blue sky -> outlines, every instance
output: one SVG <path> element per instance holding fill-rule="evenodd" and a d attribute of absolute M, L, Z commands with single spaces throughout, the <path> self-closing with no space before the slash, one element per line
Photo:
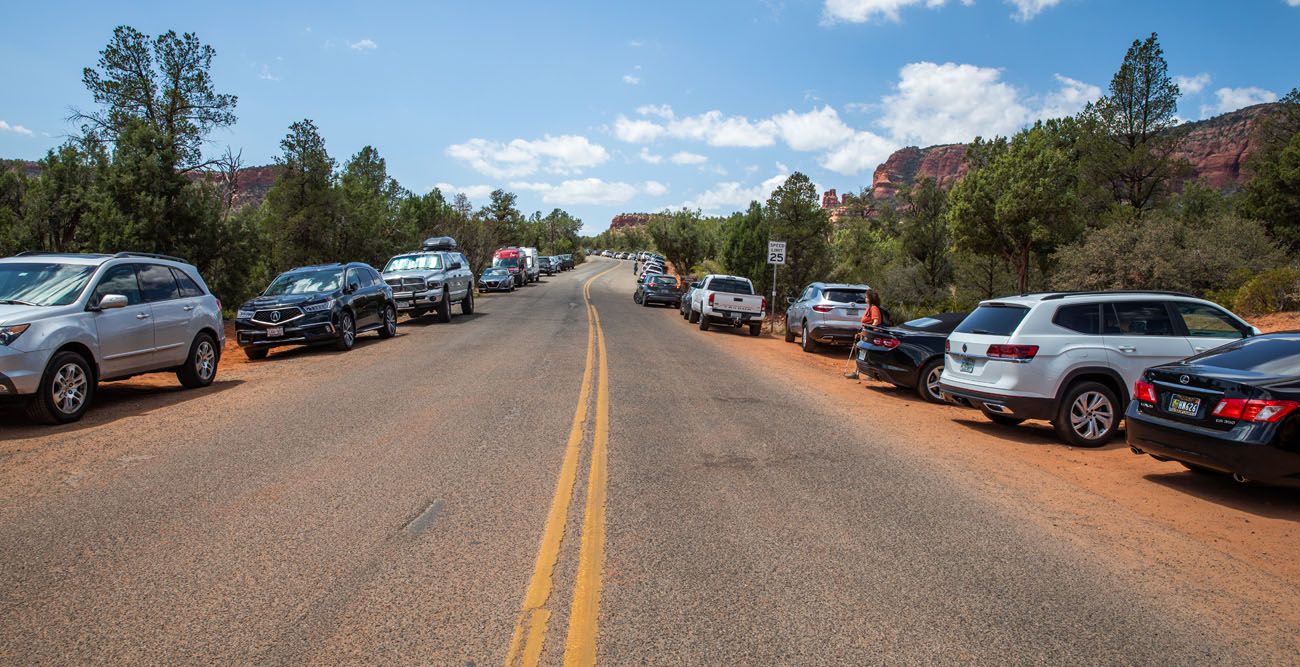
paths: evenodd
<path fill-rule="evenodd" d="M 1155 30 L 1184 89 L 1179 115 L 1190 120 L 1277 97 L 1300 83 L 1300 0 L 821 0 L 748 0 L 661 2 L 311 2 L 21 3 L 3 10 L 0 41 L 0 157 L 37 159 L 74 129 L 65 120 L 70 107 L 91 105 L 79 78 L 120 23 L 153 35 L 168 29 L 195 32 L 218 51 L 213 74 L 219 90 L 239 95 L 238 125 L 212 135 L 209 152 L 241 148 L 248 164 L 271 163 L 290 122 L 312 117 L 340 163 L 368 143 L 378 148 L 401 185 L 419 193 L 440 184 L 446 192 L 465 191 L 477 205 L 498 185 L 516 191 L 525 212 L 561 207 L 583 218 L 588 233 L 605 229 L 612 214 L 689 205 L 715 214 L 740 209 L 794 169 L 806 172 L 821 186 L 855 191 L 869 184 L 875 167 L 896 147 L 965 141 L 979 134 L 1007 133 L 1043 115 L 1070 113 L 1103 90 L 1131 41 Z"/>

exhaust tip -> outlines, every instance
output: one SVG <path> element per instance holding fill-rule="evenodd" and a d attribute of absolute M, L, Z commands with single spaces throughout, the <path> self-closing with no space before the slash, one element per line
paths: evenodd
<path fill-rule="evenodd" d="M 1237 482 L 1244 484 L 1250 481 L 1247 477 L 1238 473 L 1232 473 L 1232 479 Z"/>
<path fill-rule="evenodd" d="M 1144 453 L 1143 451 L 1135 446 L 1130 446 L 1130 450 L 1133 454 L 1138 455 L 1143 455 Z"/>

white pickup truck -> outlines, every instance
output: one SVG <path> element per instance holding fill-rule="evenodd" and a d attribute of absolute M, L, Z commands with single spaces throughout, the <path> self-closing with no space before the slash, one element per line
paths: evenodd
<path fill-rule="evenodd" d="M 748 324 L 750 335 L 755 336 L 760 334 L 767 304 L 765 298 L 755 293 L 751 280 L 735 276 L 711 274 L 703 277 L 700 287 L 692 291 L 688 320 L 699 325 L 700 330 L 707 331 L 711 325 L 729 325 L 735 329 Z"/>

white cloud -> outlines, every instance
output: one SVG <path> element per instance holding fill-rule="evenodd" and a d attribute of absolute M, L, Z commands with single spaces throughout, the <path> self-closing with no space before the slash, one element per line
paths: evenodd
<path fill-rule="evenodd" d="M 280 77 L 272 73 L 268 65 L 264 63 L 258 76 L 258 79 L 276 82 L 280 81 Z"/>
<path fill-rule="evenodd" d="M 579 135 L 544 136 L 541 140 L 531 140 L 515 139 L 507 143 L 474 138 L 464 143 L 449 146 L 446 151 L 449 156 L 467 163 L 478 172 L 493 178 L 504 179 L 531 175 L 542 168 L 549 172 L 563 174 L 579 173 L 582 169 L 596 166 L 606 161 L 609 155 L 605 148 Z"/>
<path fill-rule="evenodd" d="M 789 174 L 783 171 L 757 185 L 747 186 L 739 182 L 718 182 L 711 188 L 697 195 L 683 204 L 685 208 L 698 209 L 709 211 L 721 209 L 742 209 L 753 201 L 766 201 L 772 191 L 784 183 Z"/>
<path fill-rule="evenodd" d="M 1053 7 L 1059 4 L 1061 0 L 1006 0 L 1007 3 L 1012 5 L 1017 8 L 1017 12 L 1012 16 L 1017 20 L 1023 22 L 1027 22 L 1046 9 Z"/>
<path fill-rule="evenodd" d="M 864 131 L 854 134 L 852 138 L 826 153 L 818 162 L 822 167 L 843 175 L 852 175 L 865 171 L 873 170 L 882 163 L 896 150 L 900 147 L 897 143 L 872 133 Z"/>
<path fill-rule="evenodd" d="M 1212 80 L 1211 75 L 1207 73 L 1200 73 L 1193 76 L 1178 75 L 1173 77 L 1174 82 L 1179 88 L 1181 93 L 1185 95 L 1195 95 L 1200 93 L 1206 89 Z M 1300 0 L 1296 0 L 1299 4 Z"/>
<path fill-rule="evenodd" d="M 627 84 L 632 85 L 636 85 L 640 83 L 640 78 L 631 74 L 626 74 L 622 76 L 622 81 Z"/>
<path fill-rule="evenodd" d="M 1000 80 L 1002 70 L 965 64 L 920 62 L 906 65 L 901 69 L 896 93 L 883 99 L 884 114 L 878 123 L 889 130 L 894 139 L 902 143 L 917 143 L 924 145 L 965 142 L 978 135 L 1009 134 L 1020 128 L 1028 119 L 1029 111 L 1019 100 L 1017 91 L 1010 85 Z"/>
<path fill-rule="evenodd" d="M 724 116 L 721 111 L 713 110 L 699 115 L 672 119 L 664 125 L 643 119 L 630 119 L 621 115 L 615 121 L 615 134 L 620 140 L 631 143 L 647 143 L 662 136 L 703 141 L 713 146 L 730 147 L 765 147 L 774 144 L 778 126 L 770 120 L 751 121 L 743 116 Z"/>
<path fill-rule="evenodd" d="M 1045 97 L 1043 106 L 1037 114 L 1039 118 L 1061 118 L 1075 115 L 1089 103 L 1100 98 L 1102 92 L 1100 87 L 1073 79 L 1056 73 L 1054 78 L 1061 84 L 1061 88 L 1049 94 Z"/>
<path fill-rule="evenodd" d="M 34 133 L 29 129 L 21 125 L 16 124 L 12 125 L 3 120 L 0 120 L 0 131 L 6 132 L 10 132 L 26 136 L 34 136 Z"/>
<path fill-rule="evenodd" d="M 639 154 L 640 159 L 650 164 L 660 164 L 663 160 L 663 156 L 661 155 L 651 153 L 648 148 L 642 147 Z"/>
<path fill-rule="evenodd" d="M 862 23 L 867 22 L 878 16 L 884 19 L 896 22 L 900 20 L 900 9 L 921 4 L 930 8 L 938 8 L 946 5 L 946 0 L 825 0 L 823 13 L 824 19 L 828 22 L 845 21 L 843 22 Z M 963 4 L 971 5 L 971 0 L 963 0 Z"/>
<path fill-rule="evenodd" d="M 1300 0 L 1285 0 L 1286 4 L 1287 4 L 1292 7 L 1300 7 Z"/>
<path fill-rule="evenodd" d="M 449 200 L 453 198 L 456 193 L 462 193 L 472 200 L 480 200 L 487 199 L 492 191 L 497 189 L 489 185 L 456 186 L 449 183 L 439 182 L 433 186 L 440 190 L 445 198 Z"/>
<path fill-rule="evenodd" d="M 610 205 L 626 203 L 641 193 L 659 196 L 667 192 L 667 186 L 655 181 L 648 181 L 640 186 L 624 182 L 607 182 L 598 178 L 567 180 L 557 184 L 541 182 L 513 182 L 509 184 L 510 189 L 536 192 L 541 194 L 544 203 L 560 205 Z"/>
<path fill-rule="evenodd" d="M 1201 106 L 1201 118 L 1205 118 L 1233 111 L 1249 106 L 1277 101 L 1278 95 L 1272 91 L 1257 87 L 1228 88 L 1224 87 L 1215 91 L 1216 100 L 1214 104 Z"/>
<path fill-rule="evenodd" d="M 620 114 L 615 122 L 614 129 L 615 136 L 620 140 L 629 143 L 650 143 L 667 132 L 666 128 L 656 123 L 642 119 L 630 119 Z"/>
<path fill-rule="evenodd" d="M 840 119 L 835 109 L 827 105 L 820 109 L 801 114 L 790 110 L 772 118 L 778 129 L 782 138 L 791 149 L 798 151 L 809 151 L 825 149 L 841 144 L 853 136 L 854 131 Z"/>
<path fill-rule="evenodd" d="M 629 40 L 627 43 L 628 46 L 632 48 L 640 48 L 646 45 L 643 40 Z"/>
<path fill-rule="evenodd" d="M 656 116 L 668 120 L 674 119 L 674 111 L 670 105 L 664 104 L 662 105 L 642 105 L 636 109 L 637 114 L 645 116 L 648 115 Z"/>
<path fill-rule="evenodd" d="M 700 164 L 707 162 L 708 158 L 704 155 L 693 153 L 686 151 L 681 151 L 674 154 L 670 157 L 671 162 L 678 165 L 693 165 Z"/>
<path fill-rule="evenodd" d="M 348 42 L 348 47 L 354 50 L 363 52 L 372 51 L 378 48 L 378 44 L 374 41 L 368 38 L 364 38 L 355 42 Z"/>

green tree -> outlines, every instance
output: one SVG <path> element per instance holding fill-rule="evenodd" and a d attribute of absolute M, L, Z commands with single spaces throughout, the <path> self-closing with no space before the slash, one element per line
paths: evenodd
<path fill-rule="evenodd" d="M 385 161 L 374 147 L 365 146 L 346 163 L 338 185 L 340 214 L 335 257 L 342 260 L 361 260 L 381 267 L 391 255 L 414 246 L 417 240 L 415 227 L 399 214 L 401 201 L 405 194 L 395 180 L 388 175 Z"/>
<path fill-rule="evenodd" d="M 689 274 L 698 265 L 712 254 L 711 241 L 700 211 L 683 208 L 677 211 L 668 211 L 652 216 L 646 227 L 656 249 L 663 254 L 682 274 Z"/>
<path fill-rule="evenodd" d="M 28 195 L 29 238 L 36 248 L 65 252 L 77 251 L 86 247 L 88 231 L 97 215 L 102 215 L 104 203 L 98 181 L 107 168 L 108 158 L 100 145 L 94 142 L 83 143 L 71 139 L 56 150 L 51 150 L 40 162 L 41 176 L 31 182 Z"/>
<path fill-rule="evenodd" d="M 274 270 L 280 271 L 296 266 L 339 260 L 333 254 L 338 245 L 338 200 L 334 187 L 334 161 L 327 152 L 324 140 L 313 122 L 307 119 L 291 124 L 288 134 L 280 143 L 282 151 L 276 162 L 281 168 L 275 183 L 269 191 L 263 208 L 267 216 Z"/>
<path fill-rule="evenodd" d="M 783 184 L 774 190 L 768 200 L 766 210 L 770 223 L 771 240 L 786 241 L 786 263 L 783 269 L 784 278 L 779 278 L 775 296 L 778 300 L 796 294 L 809 282 L 824 277 L 830 267 L 830 223 L 826 212 L 821 208 L 815 187 L 807 176 L 799 172 L 793 172 Z"/>
<path fill-rule="evenodd" d="M 489 194 L 489 203 L 480 210 L 479 215 L 489 226 L 491 233 L 495 235 L 499 243 L 507 243 L 517 245 L 524 245 L 523 230 L 524 217 L 517 207 L 517 196 L 513 193 L 498 189 Z"/>
<path fill-rule="evenodd" d="M 1282 100 L 1281 111 L 1276 117 L 1266 120 L 1258 132 L 1259 149 L 1247 166 L 1252 176 L 1245 185 L 1239 204 L 1242 214 L 1265 222 L 1272 234 L 1293 251 L 1300 250 L 1300 89 L 1294 89 Z"/>
<path fill-rule="evenodd" d="M 951 233 L 946 216 L 948 205 L 947 193 L 931 178 L 923 178 L 900 191 L 899 196 L 903 212 L 900 228 L 900 239 L 902 247 L 909 257 L 919 264 L 925 287 L 936 294 L 951 283 L 953 272 L 950 249 L 951 243 Z"/>
<path fill-rule="evenodd" d="M 769 293 L 771 284 L 770 269 L 766 263 L 768 242 L 771 238 L 771 226 L 761 204 L 755 201 L 751 203 L 745 213 L 737 213 L 730 217 L 724 225 L 725 245 L 722 258 L 727 271 L 733 274 L 750 278 L 754 283 L 756 289 L 763 293 Z"/>

